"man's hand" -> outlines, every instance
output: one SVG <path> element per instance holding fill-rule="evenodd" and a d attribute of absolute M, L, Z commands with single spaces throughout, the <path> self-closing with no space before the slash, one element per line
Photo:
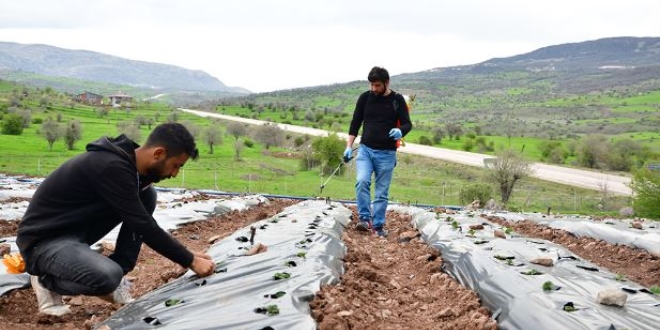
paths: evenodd
<path fill-rule="evenodd" d="M 402 133 L 400 129 L 398 128 L 394 128 L 390 130 L 389 135 L 391 137 L 395 140 L 400 140 L 402 137 Z"/>
<path fill-rule="evenodd" d="M 352 148 L 347 146 L 343 154 L 343 160 L 346 164 L 347 163 L 351 160 L 352 156 Z"/>
<path fill-rule="evenodd" d="M 194 258 L 192 263 L 189 268 L 194 271 L 199 277 L 205 277 L 210 275 L 214 273 L 215 269 L 215 264 L 212 259 L 208 254 L 200 253 L 194 253 Z"/>

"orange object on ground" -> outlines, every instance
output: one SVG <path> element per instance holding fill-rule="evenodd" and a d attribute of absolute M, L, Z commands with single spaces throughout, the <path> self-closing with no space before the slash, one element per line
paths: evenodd
<path fill-rule="evenodd" d="M 3 260 L 2 258 L 2 263 L 7 267 L 7 273 L 12 274 L 20 274 L 25 272 L 25 263 L 20 253 L 17 252 L 12 254 L 5 254 Z"/>

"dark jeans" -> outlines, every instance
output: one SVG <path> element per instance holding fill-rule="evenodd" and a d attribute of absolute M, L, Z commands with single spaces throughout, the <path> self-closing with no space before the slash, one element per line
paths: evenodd
<path fill-rule="evenodd" d="M 112 213 L 95 219 L 90 219 L 90 227 L 85 229 L 86 239 L 74 236 L 68 237 L 61 237 L 41 242 L 35 247 L 32 257 L 35 263 L 34 275 L 38 275 L 43 286 L 52 291 L 65 295 L 85 295 L 96 296 L 108 294 L 114 291 L 119 285 L 123 276 L 134 268 L 139 254 L 143 238 L 122 226 L 119 232 L 114 253 L 107 257 L 90 249 L 90 245 L 102 238 L 122 221 L 117 213 Z M 156 206 L 156 192 L 153 187 L 149 187 L 140 193 L 140 198 L 145 209 L 152 214 Z"/>

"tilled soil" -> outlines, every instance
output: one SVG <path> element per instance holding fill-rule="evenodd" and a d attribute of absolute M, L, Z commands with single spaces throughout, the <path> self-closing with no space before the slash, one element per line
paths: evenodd
<path fill-rule="evenodd" d="M 339 284 L 322 287 L 310 304 L 312 316 L 317 320 L 319 329 L 496 329 L 498 324 L 490 318 L 490 311 L 480 305 L 479 299 L 475 293 L 465 288 L 442 271 L 443 261 L 438 251 L 426 245 L 411 225 L 409 216 L 388 211 L 386 228 L 389 232 L 388 238 L 379 238 L 370 233 L 359 232 L 350 225 L 341 236 L 347 248 L 345 258 L 345 272 Z M 546 239 L 565 246 L 578 255 L 644 285 L 651 286 L 660 284 L 660 267 L 658 259 L 640 250 L 608 244 L 597 240 L 575 237 L 565 232 L 551 229 L 531 222 L 509 223 L 497 218 L 488 218 L 526 236 Z M 121 306 L 108 303 L 95 297 L 79 296 L 65 298 L 72 307 L 72 314 L 61 317 L 45 316 L 38 313 L 34 292 L 29 289 L 16 290 L 0 298 L 0 329 L 88 329 L 111 315 Z M 256 206 L 246 211 L 236 212 L 185 225 L 173 231 L 173 235 L 192 250 L 202 251 L 208 248 L 214 239 L 221 239 L 254 222 L 273 216 L 298 201 L 275 199 L 266 204 Z M 141 252 L 137 267 L 128 276 L 134 281 L 130 292 L 137 298 L 184 274 L 185 270 L 145 246 Z M 16 222 L 0 220 L 0 232 L 2 236 L 15 236 Z"/>
<path fill-rule="evenodd" d="M 430 247 L 419 238 L 419 234 L 410 224 L 411 220 L 410 216 L 388 212 L 386 228 L 389 232 L 387 239 L 377 237 L 371 233 L 359 232 L 352 227 L 345 231 L 342 237 L 348 251 L 345 257 L 345 272 L 339 285 L 322 287 L 311 303 L 312 315 L 317 321 L 320 330 L 366 329 L 447 329 L 464 330 L 497 329 L 497 323 L 490 318 L 490 311 L 481 306 L 478 296 L 441 271 L 442 261 L 438 251 Z M 355 211 L 353 217 L 357 218 Z"/>
<path fill-rule="evenodd" d="M 578 256 L 606 269 L 612 272 L 623 275 L 627 279 L 648 287 L 660 285 L 660 258 L 651 254 L 645 250 L 622 245 L 611 244 L 601 240 L 587 237 L 577 237 L 569 232 L 538 224 L 530 220 L 520 221 L 510 221 L 494 216 L 481 216 L 490 221 L 511 228 L 516 232 L 526 237 L 543 239 L 563 246 Z"/>

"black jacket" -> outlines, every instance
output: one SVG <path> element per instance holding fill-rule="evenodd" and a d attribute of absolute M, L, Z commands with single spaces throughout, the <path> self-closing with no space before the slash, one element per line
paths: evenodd
<path fill-rule="evenodd" d="M 349 135 L 357 136 L 360 128 L 363 124 L 363 131 L 360 143 L 377 150 L 397 150 L 397 142 L 389 136 L 390 129 L 397 127 L 397 119 L 400 123 L 400 128 L 404 137 L 411 131 L 412 127 L 405 100 L 402 95 L 393 91 L 388 96 L 377 96 L 370 91 L 366 91 L 359 96 L 349 129 Z"/>
<path fill-rule="evenodd" d="M 99 223 L 98 217 L 102 214 L 116 214 L 118 221 L 142 238 L 143 242 L 162 255 L 186 268 L 190 266 L 194 257 L 186 248 L 158 225 L 152 215 L 147 212 L 141 202 L 139 196 L 140 183 L 136 166 L 135 151 L 138 145 L 123 135 L 114 139 L 105 137 L 86 145 L 87 152 L 76 156 L 67 161 L 49 175 L 37 189 L 19 226 L 16 242 L 25 259 L 28 272 L 30 268 L 30 258 L 32 249 L 42 240 L 65 236 L 76 238 L 92 246 L 100 237 L 90 236 L 89 232 L 98 232 L 99 226 L 107 227 L 108 223 Z M 113 227 L 101 231 L 108 233 Z"/>

